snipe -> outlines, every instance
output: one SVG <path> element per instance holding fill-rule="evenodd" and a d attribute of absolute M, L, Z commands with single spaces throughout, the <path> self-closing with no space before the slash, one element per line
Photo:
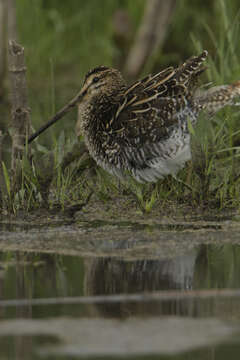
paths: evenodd
<path fill-rule="evenodd" d="M 240 96 L 240 81 L 230 85 L 216 86 L 206 90 L 198 86 L 199 75 L 205 70 L 203 63 L 207 57 L 207 50 L 200 55 L 191 58 L 176 69 L 170 67 L 153 76 L 150 75 L 128 87 L 119 71 L 114 69 L 103 66 L 98 67 L 88 72 L 81 90 L 71 102 L 62 109 L 46 124 L 28 139 L 28 143 L 32 142 L 37 136 L 63 116 L 72 107 L 78 104 L 78 119 L 76 127 L 77 135 L 83 135 L 90 154 L 100 166 L 109 172 L 121 178 L 129 172 L 138 182 L 153 182 L 169 174 L 173 175 L 184 166 L 185 162 L 191 158 L 189 122 L 195 127 L 200 112 L 205 111 L 209 117 L 226 105 L 239 105 L 235 99 Z"/>
<path fill-rule="evenodd" d="M 205 50 L 200 56 L 191 58 L 177 69 L 170 67 L 154 76 L 150 75 L 128 87 L 119 71 L 114 69 L 103 66 L 97 67 L 87 74 L 79 97 L 80 101 L 78 105 L 78 119 L 76 129 L 77 135 L 83 135 L 89 152 L 99 165 L 109 172 L 121 178 L 128 172 L 139 182 L 153 182 L 169 174 L 174 174 L 191 158 L 190 139 L 188 120 L 195 126 L 199 113 L 204 110 L 211 115 L 226 105 L 234 105 L 235 97 L 240 95 L 240 82 L 230 85 L 217 86 L 204 91 L 199 89 L 197 85 L 197 80 L 199 76 L 205 69 L 202 64 L 208 55 Z"/>

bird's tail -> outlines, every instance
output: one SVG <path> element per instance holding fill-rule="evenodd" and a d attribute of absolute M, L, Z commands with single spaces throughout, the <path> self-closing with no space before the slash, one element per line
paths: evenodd
<path fill-rule="evenodd" d="M 198 104 L 202 110 L 206 112 L 211 116 L 227 105 L 234 106 L 240 106 L 240 80 L 232 84 L 228 85 L 215 86 L 205 91 L 201 90 L 195 93 L 194 99 Z"/>

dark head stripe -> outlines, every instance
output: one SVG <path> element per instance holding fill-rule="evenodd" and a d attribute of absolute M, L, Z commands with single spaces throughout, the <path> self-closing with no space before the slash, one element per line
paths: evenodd
<path fill-rule="evenodd" d="M 86 79 L 90 76 L 99 72 L 100 72 L 104 71 L 108 69 L 108 67 L 104 66 L 100 66 L 98 67 L 97 67 L 89 71 L 86 75 L 85 79 Z"/>

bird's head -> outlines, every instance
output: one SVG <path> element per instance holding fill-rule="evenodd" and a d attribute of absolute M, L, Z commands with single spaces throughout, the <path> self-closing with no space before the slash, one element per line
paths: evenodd
<path fill-rule="evenodd" d="M 87 73 L 81 90 L 79 94 L 79 102 L 84 101 L 90 101 L 94 98 L 99 98 L 99 99 L 103 98 L 107 96 L 113 96 L 119 92 L 125 85 L 125 82 L 120 72 L 116 69 L 110 68 L 104 66 L 100 66 L 95 68 Z"/>

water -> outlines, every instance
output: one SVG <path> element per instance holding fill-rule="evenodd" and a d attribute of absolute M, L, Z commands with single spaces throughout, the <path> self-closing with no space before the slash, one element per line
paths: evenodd
<path fill-rule="evenodd" d="M 238 359 L 240 352 L 240 240 L 238 222 L 230 223 L 227 219 L 220 222 L 216 221 L 187 223 L 165 224 L 110 223 L 106 222 L 72 223 L 65 222 L 42 226 L 23 223 L 2 223 L 0 237 L 0 359 L 73 359 L 100 358 L 116 359 L 123 356 L 127 359 L 194 359 L 205 360 Z"/>

